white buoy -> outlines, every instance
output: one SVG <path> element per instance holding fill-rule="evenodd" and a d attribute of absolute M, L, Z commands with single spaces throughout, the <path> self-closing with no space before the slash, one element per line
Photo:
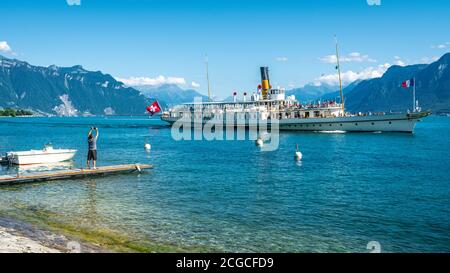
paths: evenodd
<path fill-rule="evenodd" d="M 264 144 L 263 140 L 261 139 L 263 138 L 257 138 L 256 143 L 257 146 L 263 146 Z"/>
<path fill-rule="evenodd" d="M 144 146 L 144 147 L 146 150 L 150 150 L 151 149 L 151 145 L 148 143 L 147 142 Z"/>
<path fill-rule="evenodd" d="M 298 143 L 296 146 L 295 158 L 297 161 L 301 161 L 302 159 L 302 154 L 298 149 Z"/>

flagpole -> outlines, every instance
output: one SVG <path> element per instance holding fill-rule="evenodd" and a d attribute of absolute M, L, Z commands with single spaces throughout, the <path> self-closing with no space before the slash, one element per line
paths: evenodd
<path fill-rule="evenodd" d="M 416 110 L 416 81 L 414 76 L 413 81 L 413 112 L 417 111 Z"/>
<path fill-rule="evenodd" d="M 345 103 L 343 93 L 342 83 L 340 66 L 339 53 L 338 47 L 338 43 L 336 35 L 335 34 L 336 52 L 337 66 L 339 82 L 340 90 L 341 103 L 342 113 L 343 111 L 342 115 L 345 116 Z"/>
<path fill-rule="evenodd" d="M 212 101 L 211 96 L 210 88 L 209 75 L 208 58 L 208 57 L 207 55 L 205 59 L 206 65 L 206 74 L 207 82 L 208 98 L 209 102 L 211 102 Z"/>

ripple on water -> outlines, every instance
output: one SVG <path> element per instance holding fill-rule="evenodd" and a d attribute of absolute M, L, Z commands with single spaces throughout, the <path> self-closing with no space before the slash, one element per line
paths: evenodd
<path fill-rule="evenodd" d="M 2 211 L 27 210 L 48 212 L 41 217 L 57 218 L 59 222 L 92 230 L 107 230 L 143 242 L 153 242 L 184 247 L 199 247 L 204 250 L 251 252 L 300 252 L 304 251 L 325 252 L 365 252 L 368 241 L 379 241 L 384 251 L 450 251 L 450 213 L 448 206 L 450 195 L 448 173 L 450 142 L 450 118 L 431 117 L 418 124 L 416 134 L 328 133 L 324 134 L 312 133 L 284 132 L 280 137 L 280 148 L 272 152 L 263 152 L 250 141 L 174 141 L 170 136 L 170 129 L 158 120 L 120 117 L 96 118 L 43 118 L 0 121 L 0 153 L 15 149 L 39 149 L 44 143 L 51 142 L 58 147 L 70 147 L 80 150 L 71 164 L 79 166 L 85 162 L 86 132 L 91 125 L 100 127 L 99 161 L 101 165 L 137 162 L 154 164 L 156 168 L 142 175 L 124 175 L 92 179 L 59 181 L 4 188 L 0 188 L 0 206 Z M 297 143 L 303 154 L 303 161 L 297 162 L 292 158 Z M 147 142 L 153 146 L 150 153 L 145 152 L 142 145 Z M 1 173 L 13 173 L 18 170 L 1 167 Z"/>

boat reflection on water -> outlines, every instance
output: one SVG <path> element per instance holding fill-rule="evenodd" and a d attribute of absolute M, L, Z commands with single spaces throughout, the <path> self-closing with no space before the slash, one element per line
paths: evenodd
<path fill-rule="evenodd" d="M 40 164 L 22 165 L 11 165 L 6 167 L 7 169 L 6 168 L 7 173 L 20 173 L 18 174 L 31 173 L 40 172 L 51 171 L 68 169 L 72 169 L 76 166 L 75 165 L 73 161 L 63 161 L 65 162 L 47 163 Z"/>

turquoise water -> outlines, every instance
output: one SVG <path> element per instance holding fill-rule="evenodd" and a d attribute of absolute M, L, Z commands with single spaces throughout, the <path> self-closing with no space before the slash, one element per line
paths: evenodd
<path fill-rule="evenodd" d="M 93 179 L 57 181 L 48 183 L 0 188 L 0 207 L 5 210 L 20 204 L 57 213 L 61 221 L 94 228 L 107 228 L 133 237 L 138 241 L 153 241 L 184 246 L 201 246 L 221 251 L 256 252 L 367 252 L 366 246 L 369 241 L 379 241 L 382 251 L 397 252 L 411 252 L 450 251 L 450 180 L 449 175 L 450 117 L 430 117 L 417 124 L 415 135 L 392 133 L 352 133 L 338 134 L 287 132 L 281 132 L 279 150 L 262 153 L 253 141 L 173 141 L 170 129 L 159 120 L 140 117 L 98 117 L 94 118 L 0 118 L 0 151 L 38 149 L 50 141 L 57 147 L 79 149 L 73 164 L 78 167 L 86 157 L 86 135 L 91 124 L 100 127 L 99 150 L 99 165 L 137 162 L 154 164 L 156 168 L 142 175 L 113 176 Z M 0 173 L 24 172 L 46 169 L 40 166 L 33 169 L 2 168 Z M 294 162 L 295 143 L 299 144 L 304 157 L 301 163 Z M 153 147 L 148 154 L 142 146 L 147 140 Z M 68 166 L 52 166 L 52 168 L 65 168 Z"/>

